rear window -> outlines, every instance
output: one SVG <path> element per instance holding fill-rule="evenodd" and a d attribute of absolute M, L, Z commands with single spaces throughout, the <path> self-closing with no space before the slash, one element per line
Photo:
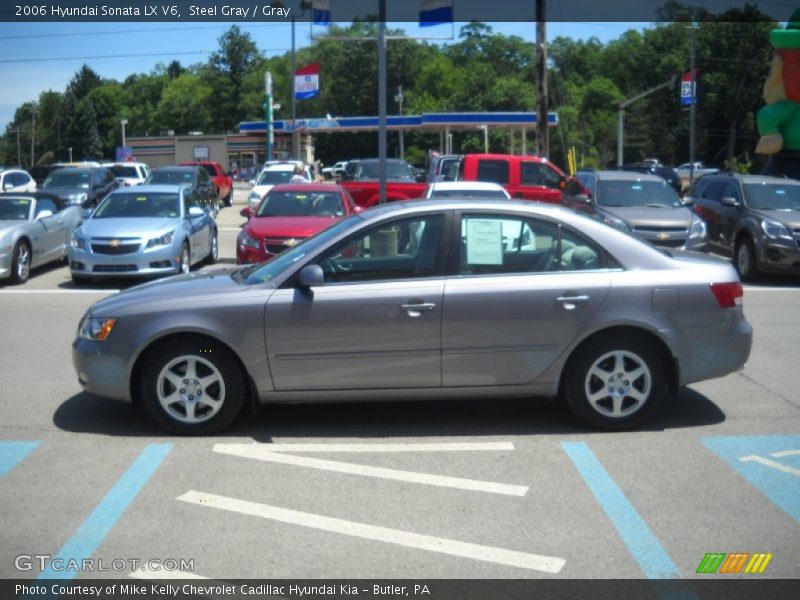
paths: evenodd
<path fill-rule="evenodd" d="M 509 162 L 504 160 L 478 160 L 477 181 L 483 181 L 504 184 L 508 183 L 509 179 Z"/>
<path fill-rule="evenodd" d="M 136 167 L 132 166 L 116 166 L 108 167 L 115 177 L 124 178 L 138 178 L 139 176 Z"/>

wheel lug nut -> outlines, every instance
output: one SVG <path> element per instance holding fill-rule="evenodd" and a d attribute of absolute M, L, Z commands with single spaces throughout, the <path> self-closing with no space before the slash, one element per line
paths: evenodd
<path fill-rule="evenodd" d="M 180 389 L 179 392 L 181 394 L 185 394 L 186 392 L 186 390 L 184 389 Z"/>
<path fill-rule="evenodd" d="M 629 381 L 627 380 L 625 380 L 624 382 L 624 386 L 625 384 L 626 386 L 629 385 Z"/>
<path fill-rule="evenodd" d="M 188 384 L 189 383 L 188 379 L 184 379 L 183 382 L 184 384 Z"/>
<path fill-rule="evenodd" d="M 188 397 L 190 401 L 194 399 L 194 396 L 193 395 L 189 395 L 189 397 Z"/>

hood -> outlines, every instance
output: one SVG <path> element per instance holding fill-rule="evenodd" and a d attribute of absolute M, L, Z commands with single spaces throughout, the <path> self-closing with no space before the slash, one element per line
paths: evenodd
<path fill-rule="evenodd" d="M 89 309 L 92 315 L 102 317 L 117 317 L 156 310 L 162 307 L 177 303 L 189 308 L 193 306 L 214 306 L 215 298 L 219 298 L 220 294 L 242 293 L 255 288 L 238 282 L 230 275 L 238 269 L 228 268 L 204 273 L 194 273 L 169 277 L 139 285 L 97 302 Z M 258 293 L 265 294 L 265 288 L 262 284 L 258 289 Z"/>
<path fill-rule="evenodd" d="M 268 184 L 264 185 L 259 185 L 252 188 L 250 193 L 255 192 L 262 198 L 274 187 L 274 184 Z"/>
<path fill-rule="evenodd" d="M 80 187 L 52 187 L 50 188 L 41 188 L 39 191 L 53 194 L 63 199 L 64 199 L 70 195 L 77 194 L 85 193 L 88 195 L 90 191 L 90 188 Z"/>
<path fill-rule="evenodd" d="M 293 237 L 302 238 L 310 237 L 331 225 L 339 221 L 342 217 L 294 216 L 284 217 L 258 217 L 250 219 L 245 228 L 251 236 L 259 238 L 289 238 Z"/>
<path fill-rule="evenodd" d="M 800 229 L 800 211 L 796 210 L 787 211 L 785 210 L 767 210 L 751 209 L 750 211 L 752 215 L 758 218 L 774 220 L 784 224 L 790 229 Z"/>
<path fill-rule="evenodd" d="M 630 228 L 651 227 L 661 228 L 682 227 L 689 227 L 693 219 L 693 214 L 687 207 L 667 208 L 627 207 L 600 207 L 600 212 L 622 219 Z"/>
<path fill-rule="evenodd" d="M 180 219 L 174 218 L 134 218 L 91 218 L 85 221 L 80 228 L 81 235 L 88 238 L 97 237 L 136 237 L 147 238 L 156 236 L 163 232 L 177 228 L 180 223 Z"/>

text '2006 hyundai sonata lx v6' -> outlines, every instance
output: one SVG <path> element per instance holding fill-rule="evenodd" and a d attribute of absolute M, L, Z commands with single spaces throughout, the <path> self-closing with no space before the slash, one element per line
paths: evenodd
<path fill-rule="evenodd" d="M 577 416 L 595 427 L 619 431 L 640 425 L 680 386 L 739 370 L 749 356 L 753 332 L 741 309 L 743 290 L 730 264 L 704 255 L 661 250 L 601 222 L 552 205 L 470 199 L 418 201 L 381 206 L 343 220 L 263 264 L 230 271 L 184 275 L 140 286 L 95 303 L 83 318 L 73 345 L 74 366 L 85 390 L 105 397 L 142 404 L 159 425 L 178 433 L 213 433 L 226 429 L 245 405 L 260 402 L 522 396 L 564 398 Z"/>

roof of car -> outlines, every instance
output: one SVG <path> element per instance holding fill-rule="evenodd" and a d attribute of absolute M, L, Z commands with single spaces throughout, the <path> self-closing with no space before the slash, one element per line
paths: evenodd
<path fill-rule="evenodd" d="M 505 190 L 500 184 L 493 182 L 469 181 L 437 181 L 430 184 L 435 190 L 465 190 L 490 191 Z"/>
<path fill-rule="evenodd" d="M 778 177 L 763 175 L 758 175 L 731 173 L 716 173 L 704 176 L 702 179 L 722 178 L 726 177 L 740 180 L 744 183 L 769 183 L 795 185 L 800 185 L 800 181 L 788 178 Z"/>
<path fill-rule="evenodd" d="M 303 184 L 279 184 L 272 187 L 269 193 L 277 191 L 284 192 L 326 192 L 328 191 L 341 193 L 343 189 L 339 186 L 326 183 L 307 183 Z"/>
<path fill-rule="evenodd" d="M 643 180 L 648 181 L 663 182 L 662 178 L 652 174 L 635 171 L 615 170 L 600 170 L 596 171 L 590 170 L 584 170 L 578 172 L 590 173 L 598 177 L 599 180 L 612 180 L 635 181 Z"/>
<path fill-rule="evenodd" d="M 116 194 L 138 194 L 147 192 L 164 193 L 179 193 L 181 189 L 189 187 L 187 184 L 150 184 L 144 185 L 117 188 L 113 193 Z"/>
<path fill-rule="evenodd" d="M 53 201 L 61 210 L 68 204 L 58 196 L 50 193 L 37 191 L 38 192 L 10 192 L 0 193 L 0 199 L 7 198 L 31 198 L 36 200 L 47 199 Z"/>
<path fill-rule="evenodd" d="M 176 171 L 195 170 L 201 168 L 200 166 L 195 164 L 189 165 L 175 165 L 159 167 L 153 170 L 153 172 L 170 171 Z"/>

